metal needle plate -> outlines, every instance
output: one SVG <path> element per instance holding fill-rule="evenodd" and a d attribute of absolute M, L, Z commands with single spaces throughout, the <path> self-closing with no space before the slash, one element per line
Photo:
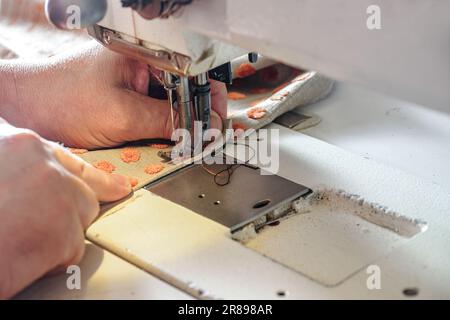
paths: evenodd
<path fill-rule="evenodd" d="M 310 189 L 275 175 L 260 175 L 260 169 L 244 166 L 236 168 L 229 184 L 225 186 L 218 186 L 214 181 L 214 177 L 210 174 L 200 165 L 193 165 L 163 179 L 147 188 L 150 191 L 156 194 L 224 225 L 230 228 L 232 232 L 263 216 L 271 211 L 308 193 Z M 207 166 L 210 171 L 218 172 L 223 169 L 224 165 Z"/>

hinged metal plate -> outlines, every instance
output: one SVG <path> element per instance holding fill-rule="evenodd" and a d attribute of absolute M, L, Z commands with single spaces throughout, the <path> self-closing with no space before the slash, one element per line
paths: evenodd
<path fill-rule="evenodd" d="M 307 188 L 276 175 L 260 175 L 260 169 L 244 166 L 236 168 L 229 184 L 225 186 L 219 186 L 214 181 L 214 176 L 209 173 L 200 165 L 192 165 L 146 188 L 156 194 L 224 225 L 230 228 L 232 232 L 263 216 L 277 208 L 306 194 L 311 190 Z M 218 172 L 223 169 L 224 165 L 207 166 L 210 171 Z"/>

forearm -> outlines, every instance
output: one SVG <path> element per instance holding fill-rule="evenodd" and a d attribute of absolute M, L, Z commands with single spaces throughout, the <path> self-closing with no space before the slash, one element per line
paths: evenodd
<path fill-rule="evenodd" d="M 79 51 L 66 53 L 43 59 L 30 61 L 22 60 L 0 60 L 0 116 L 14 126 L 31 129 L 47 139 L 60 141 L 65 138 L 62 133 L 64 124 L 69 122 L 68 117 L 72 118 L 76 115 L 64 111 L 67 105 L 76 101 L 87 104 L 91 101 L 83 101 L 83 93 L 79 88 L 84 82 L 88 83 L 89 79 L 85 80 L 91 67 L 91 61 L 97 53 L 99 45 L 90 42 Z"/>

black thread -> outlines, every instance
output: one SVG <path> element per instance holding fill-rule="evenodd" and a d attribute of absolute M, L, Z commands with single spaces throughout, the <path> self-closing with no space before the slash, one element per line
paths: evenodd
<path fill-rule="evenodd" d="M 247 165 L 255 156 L 256 152 L 252 147 L 247 144 L 242 144 L 235 142 L 234 141 L 234 145 L 241 145 L 246 147 L 253 152 L 253 153 L 252 157 L 242 164 L 236 163 L 232 164 L 228 164 L 226 168 L 217 172 L 214 172 L 205 167 L 205 164 L 202 164 L 202 168 L 209 174 L 213 176 L 214 182 L 217 186 L 223 187 L 229 184 L 234 173 L 239 167 Z M 224 183 L 218 182 L 218 178 L 222 176 L 225 172 L 227 174 L 225 178 L 226 179 Z M 227 155 L 223 154 L 223 159 L 226 163 L 227 160 L 226 156 Z"/>

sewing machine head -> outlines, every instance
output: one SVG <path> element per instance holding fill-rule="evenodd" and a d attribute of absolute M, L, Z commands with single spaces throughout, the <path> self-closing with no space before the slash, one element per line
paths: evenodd
<path fill-rule="evenodd" d="M 448 10 L 449 3 L 440 3 L 428 11 L 426 18 L 412 25 L 402 24 L 403 4 L 385 0 L 378 1 L 385 14 L 381 21 L 381 12 L 372 12 L 373 7 L 363 2 L 351 6 L 350 10 L 337 10 L 340 6 L 329 6 L 325 3 L 314 4 L 296 0 L 284 0 L 282 6 L 272 0 L 221 1 L 215 0 L 47 0 L 47 13 L 49 18 L 57 27 L 69 29 L 89 27 L 91 34 L 109 48 L 143 61 L 177 76 L 196 76 L 214 69 L 244 54 L 242 47 L 257 51 L 265 56 L 302 69 L 315 70 L 336 80 L 364 86 L 377 91 L 426 106 L 442 109 L 449 105 L 448 38 L 449 19 L 444 15 Z M 370 24 L 375 16 L 380 24 L 379 28 Z M 301 18 L 293 12 L 307 12 L 306 17 Z M 422 8 L 418 5 L 413 7 L 420 15 Z M 425 85 L 423 79 L 434 79 Z M 389 48 L 388 54 L 383 48 Z"/>
<path fill-rule="evenodd" d="M 106 47 L 114 51 L 152 66 L 163 71 L 162 83 L 167 91 L 170 106 L 179 113 L 179 127 L 192 132 L 194 121 L 200 121 L 203 131 L 210 129 L 211 100 L 210 91 L 210 79 L 227 83 L 231 82 L 232 77 L 230 61 L 244 54 L 243 50 L 195 33 L 184 31 L 183 25 L 175 19 L 168 19 L 176 15 L 181 15 L 186 6 L 191 5 L 192 0 L 101 0 L 97 1 L 85 0 L 46 0 L 46 11 L 48 19 L 56 26 L 64 29 L 87 28 L 90 35 Z"/>

